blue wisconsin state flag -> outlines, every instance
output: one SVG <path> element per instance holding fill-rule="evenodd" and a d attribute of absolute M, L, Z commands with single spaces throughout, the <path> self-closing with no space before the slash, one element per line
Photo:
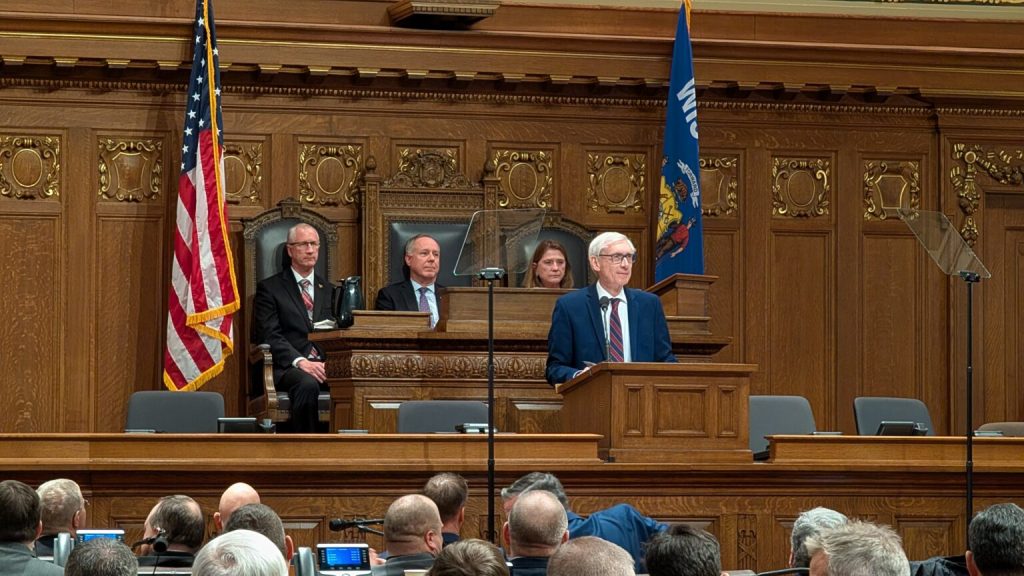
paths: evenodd
<path fill-rule="evenodd" d="M 673 54 L 666 119 L 659 200 L 659 212 L 655 250 L 655 282 L 677 273 L 703 274 L 704 269 L 698 141 L 697 108 L 691 46 L 688 27 L 691 0 L 685 0 L 679 15 Z"/>

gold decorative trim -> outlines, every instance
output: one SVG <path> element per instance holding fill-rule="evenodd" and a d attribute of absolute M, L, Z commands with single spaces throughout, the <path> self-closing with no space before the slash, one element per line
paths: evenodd
<path fill-rule="evenodd" d="M 500 181 L 497 203 L 499 207 L 506 208 L 551 207 L 551 199 L 553 184 L 553 154 L 546 150 L 527 151 L 504 149 L 498 149 L 493 152 L 492 160 L 496 167 L 495 171 Z"/>
<path fill-rule="evenodd" d="M 885 220 L 891 217 L 899 218 L 900 213 L 918 209 L 920 205 L 920 166 L 918 161 L 889 160 L 865 161 L 863 178 L 864 186 L 864 220 Z"/>
<path fill-rule="evenodd" d="M 978 172 L 984 173 L 1002 185 L 1016 186 L 1024 183 L 1024 147 L 1009 152 L 1003 149 L 987 149 L 978 144 L 969 146 L 965 143 L 954 143 L 952 149 L 952 158 L 959 163 L 950 169 L 950 178 L 953 190 L 958 199 L 958 205 L 965 218 L 959 232 L 972 247 L 979 239 L 979 231 L 974 216 L 980 208 L 981 195 L 977 181 Z"/>
<path fill-rule="evenodd" d="M 99 154 L 98 163 L 99 185 L 99 195 L 102 199 L 129 202 L 151 201 L 159 198 L 162 190 L 163 141 L 159 139 L 128 140 L 101 138 L 98 143 Z"/>
<path fill-rule="evenodd" d="M 735 216 L 738 212 L 738 206 L 739 156 L 700 157 L 699 161 L 701 173 L 702 209 L 703 216 L 708 217 Z M 710 192 L 717 191 L 717 199 L 713 199 Z"/>
<path fill-rule="evenodd" d="M 358 184 L 362 176 L 362 145 L 316 144 L 304 144 L 299 156 L 299 197 L 302 202 L 324 206 L 350 205 L 357 202 Z"/>
<path fill-rule="evenodd" d="M 244 174 L 243 181 L 236 186 L 232 186 L 231 178 L 225 177 L 225 191 L 226 201 L 230 204 L 240 204 L 244 202 L 255 205 L 261 202 L 262 180 L 263 142 L 246 144 L 236 143 L 226 143 L 224 156 L 225 172 L 229 174 L 232 172 L 232 164 L 237 163 L 240 168 L 240 172 Z"/>
<path fill-rule="evenodd" d="M 59 196 L 61 161 L 60 157 L 61 147 L 60 138 L 56 136 L 0 136 L 0 196 L 17 199 L 32 200 L 39 197 L 52 198 Z"/>
<path fill-rule="evenodd" d="M 616 153 L 588 152 L 586 169 L 588 174 L 588 183 L 587 196 L 591 211 L 602 209 L 607 213 L 625 213 L 629 208 L 638 213 L 644 211 L 643 201 L 646 190 L 646 155 L 641 153 Z"/>
<path fill-rule="evenodd" d="M 830 179 L 831 163 L 827 158 L 790 158 L 774 157 L 773 161 L 772 176 L 772 199 L 774 216 L 788 216 L 794 218 L 819 217 L 829 214 L 829 195 L 831 191 Z M 810 187 L 806 190 L 795 190 L 794 183 L 796 178 L 810 178 Z"/>

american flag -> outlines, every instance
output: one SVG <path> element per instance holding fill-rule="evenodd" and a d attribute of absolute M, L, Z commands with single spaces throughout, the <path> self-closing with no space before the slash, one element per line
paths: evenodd
<path fill-rule="evenodd" d="M 214 28 L 212 0 L 197 0 L 193 45 L 194 54 L 187 97 L 171 274 L 172 280 L 168 306 L 167 340 L 164 369 L 164 384 L 170 390 L 196 390 L 222 371 L 226 357 L 233 351 L 232 326 L 233 313 L 239 309 L 239 300 L 229 239 L 224 190 L 223 147 L 219 61 Z"/>

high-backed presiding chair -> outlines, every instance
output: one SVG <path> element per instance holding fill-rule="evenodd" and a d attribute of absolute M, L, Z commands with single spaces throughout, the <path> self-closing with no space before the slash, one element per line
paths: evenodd
<path fill-rule="evenodd" d="M 220 393 L 210 392 L 140 391 L 132 394 L 129 400 L 125 430 L 153 430 L 157 432 L 180 433 L 216 433 L 218 429 L 218 418 L 225 417 L 224 400 Z"/>
<path fill-rule="evenodd" d="M 481 423 L 486 424 L 488 420 L 488 408 L 484 402 L 476 401 L 448 400 L 430 400 L 426 401 L 405 401 L 399 406 L 397 429 L 398 433 L 415 433 L 454 432 L 457 425 L 468 423 Z"/>
<path fill-rule="evenodd" d="M 812 434 L 817 430 L 811 407 L 807 399 L 801 396 L 769 395 L 751 395 L 748 400 L 749 408 L 749 447 L 756 457 L 768 450 L 769 443 L 765 436 L 779 434 Z"/>
<path fill-rule="evenodd" d="M 302 204 L 293 197 L 279 202 L 276 208 L 264 212 L 252 219 L 243 220 L 243 234 L 245 250 L 245 278 L 246 326 L 252 330 L 252 301 L 258 282 L 272 275 L 279 273 L 291 265 L 285 247 L 288 229 L 299 223 L 308 224 L 317 230 L 320 238 L 320 251 L 315 270 L 317 275 L 333 281 L 333 254 L 338 241 L 336 229 L 332 222 Z M 253 347 L 250 351 L 250 379 L 251 389 L 248 413 L 259 419 L 269 419 L 275 422 L 288 421 L 290 413 L 290 400 L 287 393 L 277 391 L 273 378 L 273 361 L 268 344 L 252 341 Z M 331 407 L 329 392 L 321 392 L 318 401 L 319 421 L 328 423 Z"/>
<path fill-rule="evenodd" d="M 519 252 L 518 258 L 509 258 L 510 261 L 524 261 L 530 263 L 537 246 L 541 241 L 548 240 L 556 241 L 566 249 L 567 260 L 570 265 L 575 289 L 591 284 L 592 273 L 589 263 L 588 248 L 594 234 L 587 228 L 562 216 L 560 213 L 549 212 L 545 215 L 543 224 L 536 238 L 531 242 L 513 243 L 509 248 Z M 509 271 L 510 277 L 509 286 L 523 286 L 529 269 L 522 272 Z"/>
<path fill-rule="evenodd" d="M 926 435 L 934 437 L 935 433 L 927 406 L 922 401 L 911 398 L 885 397 L 859 397 L 854 399 L 854 410 L 858 435 L 875 435 L 883 421 L 890 422 L 911 422 L 924 426 L 927 430 Z"/>

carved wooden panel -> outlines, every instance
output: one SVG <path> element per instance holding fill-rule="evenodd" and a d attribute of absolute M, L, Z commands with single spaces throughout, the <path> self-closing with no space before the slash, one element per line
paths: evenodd
<path fill-rule="evenodd" d="M 809 218 L 825 216 L 830 213 L 832 186 L 831 160 L 827 158 L 774 157 L 772 169 L 772 190 L 773 214 L 778 217 Z"/>
<path fill-rule="evenodd" d="M 915 210 L 920 207 L 921 194 L 920 183 L 921 177 L 920 162 L 911 160 L 866 160 L 864 164 L 864 220 L 884 220 L 888 218 L 899 218 L 899 213 Z"/>
<path fill-rule="evenodd" d="M 134 138 L 119 136 L 103 136 L 98 139 L 98 161 L 99 195 L 102 200 L 124 202 L 153 202 L 160 201 L 164 185 L 164 139 L 159 137 Z"/>
<path fill-rule="evenodd" d="M 0 244 L 9 248 L 0 260 L 0 275 L 4 280 L 3 296 L 0 301 L 0 347 L 3 357 L 0 373 L 0 394 L 4 399 L 4 417 L 0 419 L 0 432 L 49 432 L 61 430 L 60 417 L 63 401 L 62 387 L 65 381 L 62 359 L 64 354 L 62 257 L 63 243 L 60 217 L 53 215 L 18 215 L 0 214 Z"/>
<path fill-rule="evenodd" d="M 95 431 L 115 432 L 123 429 L 128 398 L 133 390 L 162 389 L 163 330 L 166 320 L 166 289 L 163 260 L 165 237 L 162 215 L 108 213 L 99 215 L 96 233 L 103 241 L 96 244 L 94 256 L 98 273 L 97 289 L 101 296 L 97 300 L 93 331 L 97 389 L 93 398 L 96 418 Z M 113 359 L 132 359 L 132 361 L 113 361 Z"/>
<path fill-rule="evenodd" d="M 61 150 L 61 137 L 56 135 L 18 136 L 0 134 L 0 197 L 20 199 L 52 199 L 60 196 L 62 159 Z"/>
<path fill-rule="evenodd" d="M 363 172 L 363 144 L 347 143 L 300 143 L 298 160 L 299 168 L 299 198 L 303 202 L 321 206 L 336 206 L 352 204 L 357 201 L 358 182 Z"/>
<path fill-rule="evenodd" d="M 502 145 L 496 145 L 491 154 L 491 160 L 496 166 L 495 174 L 499 179 L 498 206 L 505 208 L 552 208 L 555 185 L 555 177 L 558 167 L 554 166 L 554 160 L 557 156 L 557 149 L 552 147 L 506 148 Z"/>
<path fill-rule="evenodd" d="M 647 190 L 647 154 L 619 151 L 606 151 L 592 150 L 587 152 L 586 165 L 586 172 L 588 180 L 586 195 L 588 207 L 593 212 L 615 214 L 629 211 L 639 213 L 645 212 L 645 206 Z"/>
<path fill-rule="evenodd" d="M 676 386 L 667 387 L 653 386 L 654 397 L 652 402 L 654 413 L 652 433 L 656 436 L 665 437 L 706 437 L 707 422 L 706 417 L 713 400 L 708 397 L 708 390 L 701 387 L 688 388 Z"/>
<path fill-rule="evenodd" d="M 897 515 L 894 519 L 894 527 L 904 540 L 904 549 L 909 559 L 924 559 L 939 556 L 955 555 L 952 551 L 959 552 L 955 546 L 958 539 L 954 536 L 956 530 L 964 531 L 958 518 L 952 515 L 940 516 Z"/>
<path fill-rule="evenodd" d="M 511 398 L 507 401 L 509 429 L 518 431 L 522 433 L 557 433 L 561 431 L 560 414 L 561 402 L 553 401 L 546 402 L 534 399 L 525 399 Z"/>
<path fill-rule="evenodd" d="M 267 207 L 268 194 L 265 188 L 264 178 L 265 165 L 269 160 L 269 154 L 265 155 L 265 150 L 270 151 L 269 138 L 237 136 L 225 141 L 223 158 L 224 162 L 224 182 L 226 202 L 230 205 Z"/>
<path fill-rule="evenodd" d="M 978 180 L 979 175 L 985 175 L 999 185 L 1018 187 L 1024 182 L 1024 148 L 1005 148 L 992 144 L 982 145 L 959 142 L 952 145 L 952 155 L 954 162 L 949 174 L 953 190 L 963 218 L 959 233 L 973 246 L 979 237 L 977 215 L 982 205 L 981 184 Z"/>
<path fill-rule="evenodd" d="M 470 186 L 464 159 L 465 153 L 463 144 L 425 142 L 415 143 L 395 142 L 394 147 L 393 177 L 384 186 L 436 188 L 457 188 Z"/>
<path fill-rule="evenodd" d="M 739 193 L 742 170 L 740 164 L 740 156 L 736 153 L 722 153 L 718 154 L 702 154 L 700 158 L 701 202 L 702 214 L 707 218 L 724 217 L 737 217 L 739 210 Z"/>

